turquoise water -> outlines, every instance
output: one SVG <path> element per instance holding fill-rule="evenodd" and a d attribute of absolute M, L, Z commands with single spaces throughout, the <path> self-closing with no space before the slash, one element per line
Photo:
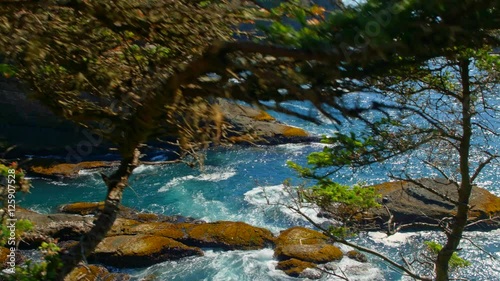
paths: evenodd
<path fill-rule="evenodd" d="M 281 145 L 273 147 L 258 147 L 219 149 L 208 152 L 206 165 L 203 171 L 189 168 L 183 164 L 160 166 L 139 167 L 131 180 L 131 186 L 125 193 L 124 204 L 137 209 L 170 215 L 179 214 L 211 221 L 222 220 L 244 221 L 254 225 L 268 228 L 275 233 L 294 225 L 308 225 L 302 218 L 283 207 L 267 205 L 264 190 L 271 202 L 287 202 L 281 184 L 283 180 L 294 176 L 285 164 L 286 160 L 301 160 L 309 153 L 322 147 L 320 143 L 308 145 Z M 197 257 L 158 264 L 149 268 L 129 271 L 137 280 L 148 275 L 158 276 L 158 280 L 295 280 L 274 269 L 276 262 L 272 257 L 272 250 L 266 249 L 255 251 L 208 251 L 204 257 Z M 75 179 L 61 182 L 34 180 L 32 192 L 21 200 L 24 206 L 45 212 L 53 211 L 56 206 L 72 201 L 97 201 L 102 199 L 105 193 L 105 189 L 98 174 L 86 173 Z M 362 244 L 375 247 L 398 260 L 398 251 L 408 254 L 420 247 L 422 241 L 439 235 L 433 232 L 412 233 L 402 233 L 386 239 L 381 233 L 363 234 L 355 240 Z M 464 271 L 471 280 L 498 280 L 500 276 L 498 261 L 493 260 L 465 241 L 465 257 L 473 262 L 473 266 Z M 401 280 L 401 276 L 375 259 L 368 265 L 359 264 L 346 258 L 342 263 L 352 280 Z M 472 232 L 466 234 L 488 251 L 500 258 L 500 231 L 491 232 Z M 348 183 L 353 183 L 361 179 L 370 182 L 379 182 L 384 180 L 383 175 L 376 175 L 381 169 L 372 168 L 370 172 L 340 175 L 339 180 Z M 498 195 L 499 190 L 490 185 L 488 187 Z M 324 280 L 336 280 L 325 276 Z"/>
<path fill-rule="evenodd" d="M 176 164 L 165 166 L 141 166 L 136 169 L 124 196 L 123 204 L 140 210 L 171 215 L 179 214 L 209 221 L 225 220 L 240 221 L 267 228 L 276 233 L 294 225 L 308 225 L 307 221 L 280 205 L 267 205 L 266 197 L 273 203 L 287 202 L 287 194 L 283 191 L 282 182 L 290 177 L 295 185 L 301 182 L 285 164 L 288 159 L 303 163 L 306 155 L 322 148 L 322 143 L 308 144 L 290 144 L 274 146 L 215 148 L 208 151 L 204 170 L 192 169 L 183 164 Z M 156 276 L 156 280 L 296 280 L 275 269 L 276 263 L 271 248 L 253 251 L 223 251 L 207 250 L 205 256 L 188 258 L 158 264 L 148 268 L 126 270 L 137 280 L 147 276 Z M 21 198 L 21 205 L 43 212 L 53 212 L 58 205 L 74 201 L 99 201 L 103 199 L 106 190 L 99 175 L 91 172 L 82 174 L 79 178 L 60 182 L 34 179 L 32 193 Z M 465 235 L 497 259 L 496 260 L 466 240 L 461 245 L 464 249 L 460 255 L 473 262 L 471 266 L 459 272 L 471 280 L 500 280 L 500 230 L 488 232 L 469 232 Z M 399 261 L 400 253 L 408 257 L 423 248 L 422 241 L 442 238 L 439 232 L 407 232 L 388 237 L 381 233 L 361 234 L 353 240 L 361 244 L 372 247 Z M 426 176 L 430 172 L 408 158 L 404 158 L 385 165 L 376 165 L 364 170 L 355 171 L 345 170 L 337 173 L 336 180 L 348 184 L 360 182 L 375 183 L 387 181 L 387 172 L 410 166 L 415 175 Z M 338 265 L 351 280 L 408 280 L 375 258 L 371 258 L 369 264 L 361 264 L 346 258 Z M 319 126 L 288 117 L 274 114 L 287 123 L 305 128 L 317 135 L 334 133 L 337 129 L 329 123 Z M 499 196 L 498 169 L 488 169 L 479 180 L 479 184 Z M 291 104 L 299 110 L 308 110 L 308 104 Z M 338 280 L 333 277 L 326 276 L 321 280 Z M 316 210 L 308 209 L 308 214 L 314 216 Z M 491 145 L 498 147 L 498 142 Z"/>

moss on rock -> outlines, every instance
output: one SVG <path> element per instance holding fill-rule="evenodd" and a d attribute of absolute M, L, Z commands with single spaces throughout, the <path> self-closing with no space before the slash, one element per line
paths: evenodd
<path fill-rule="evenodd" d="M 251 116 L 254 120 L 261 121 L 275 121 L 275 118 L 271 116 L 271 115 L 264 111 L 259 111 L 261 112 L 253 116 Z"/>
<path fill-rule="evenodd" d="M 189 223 L 179 224 L 180 228 L 186 233 L 186 238 L 182 240 L 185 244 L 206 247 L 216 247 L 226 249 L 243 249 L 247 250 L 252 249 L 261 249 L 273 243 L 274 238 L 271 232 L 266 229 L 252 226 L 242 222 L 238 222 L 220 221 L 220 222 L 197 224 L 193 224 Z"/>
<path fill-rule="evenodd" d="M 300 128 L 289 126 L 285 126 L 283 129 L 282 134 L 283 136 L 288 137 L 306 137 L 310 135 L 304 130 Z"/>
<path fill-rule="evenodd" d="M 73 214 L 86 215 L 95 214 L 99 211 L 103 210 L 104 206 L 104 202 L 77 202 L 73 203 L 65 204 L 59 207 L 59 211 L 65 213 Z"/>
<path fill-rule="evenodd" d="M 335 246 L 327 244 L 303 245 L 296 245 L 288 245 L 277 247 L 275 250 L 275 255 L 278 260 L 285 260 L 293 258 L 317 264 L 325 263 L 342 259 L 343 254 L 339 248 Z"/>
<path fill-rule="evenodd" d="M 204 255 L 200 248 L 190 247 L 184 244 L 169 238 L 150 235 L 135 235 L 131 236 L 125 235 L 117 236 L 107 237 L 99 244 L 94 252 L 89 258 L 96 262 L 117 267 L 143 267 L 152 265 L 167 260 L 173 260 L 188 256 L 199 255 Z"/>
<path fill-rule="evenodd" d="M 299 245 L 314 244 L 323 244 L 327 243 L 328 237 L 320 232 L 310 229 L 304 227 L 296 226 L 283 231 L 280 234 L 275 240 L 276 245 L 277 247 L 281 246 L 299 244 Z"/>

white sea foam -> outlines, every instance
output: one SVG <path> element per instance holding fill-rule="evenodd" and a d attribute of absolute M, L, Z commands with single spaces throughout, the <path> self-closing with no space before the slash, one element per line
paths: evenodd
<path fill-rule="evenodd" d="M 78 175 L 82 176 L 83 175 L 88 175 L 97 174 L 99 171 L 96 169 L 83 169 L 78 171 Z"/>
<path fill-rule="evenodd" d="M 384 277 L 383 272 L 372 264 L 368 263 L 361 263 L 357 261 L 348 258 L 344 258 L 339 262 L 333 264 L 338 268 L 335 271 L 335 273 L 341 276 L 345 274 L 350 281 L 382 281 L 386 280 Z M 333 276 L 329 276 L 326 280 L 346 280 L 341 278 Z"/>
<path fill-rule="evenodd" d="M 412 232 L 398 232 L 394 234 L 389 236 L 385 233 L 381 232 L 369 232 L 368 234 L 369 238 L 375 242 L 382 243 L 388 246 L 393 247 L 398 247 L 404 244 L 410 239 L 414 236 L 419 234 Z"/>
<path fill-rule="evenodd" d="M 210 169 L 216 171 L 209 173 L 203 173 L 197 176 L 191 175 L 184 176 L 175 178 L 171 180 L 161 187 L 157 192 L 164 192 L 168 190 L 173 187 L 180 185 L 187 181 L 202 181 L 217 182 L 226 180 L 236 175 L 236 171 L 233 169 L 220 170 L 214 169 Z"/>
<path fill-rule="evenodd" d="M 134 169 L 133 173 L 136 174 L 137 174 L 154 170 L 158 168 L 158 166 L 152 165 L 140 165 Z"/>
<path fill-rule="evenodd" d="M 59 181 L 53 180 L 55 181 L 50 181 L 51 186 L 52 185 L 61 186 L 69 186 L 70 184 L 65 182 Z"/>
<path fill-rule="evenodd" d="M 282 185 L 276 185 L 272 186 L 257 187 L 249 191 L 244 194 L 245 201 L 257 207 L 266 209 L 273 208 L 278 208 L 280 212 L 290 217 L 307 221 L 304 216 L 291 209 L 290 207 L 297 207 L 294 203 L 294 196 Z M 328 221 L 327 219 L 317 217 L 319 210 L 316 206 L 301 203 L 300 210 L 303 214 L 310 218 L 317 223 L 322 223 Z"/>

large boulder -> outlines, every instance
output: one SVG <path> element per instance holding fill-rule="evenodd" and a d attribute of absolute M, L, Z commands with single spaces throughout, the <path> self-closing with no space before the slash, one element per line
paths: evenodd
<path fill-rule="evenodd" d="M 197 224 L 187 223 L 179 224 L 180 229 L 186 233 L 185 239 L 180 240 L 184 243 L 201 247 L 213 247 L 225 249 L 242 249 L 246 250 L 255 249 L 260 249 L 273 244 L 274 237 L 270 231 L 266 229 L 257 227 L 241 222 L 220 221 L 218 222 Z"/>
<path fill-rule="evenodd" d="M 303 227 L 298 226 L 287 229 L 281 232 L 279 236 L 275 239 L 276 247 L 284 246 L 289 245 L 298 245 L 296 244 L 302 245 L 323 244 L 327 244 L 328 237 L 320 232 L 310 229 Z"/>
<path fill-rule="evenodd" d="M 302 227 L 293 227 L 281 232 L 279 236 L 275 239 L 276 246 L 274 252 L 274 256 L 280 261 L 278 264 L 277 269 L 282 269 L 289 275 L 295 277 L 299 276 L 306 268 L 314 268 L 318 264 L 341 260 L 343 256 L 343 254 L 339 248 L 329 243 L 327 236 L 317 231 Z"/>
<path fill-rule="evenodd" d="M 380 202 L 389 210 L 393 217 L 393 223 L 400 224 L 406 224 L 422 222 L 427 223 L 436 223 L 444 218 L 453 216 L 456 212 L 456 206 L 442 197 L 437 195 L 436 192 L 457 201 L 458 195 L 457 187 L 453 184 L 444 179 L 419 179 L 417 184 L 407 181 L 389 182 L 373 186 L 377 193 L 381 195 Z M 472 190 L 469 205 L 472 207 L 469 213 L 469 223 L 475 222 L 500 215 L 500 198 L 494 195 L 485 189 L 475 186 Z M 382 227 L 390 218 L 386 208 L 377 208 L 370 211 L 370 215 L 374 217 L 378 217 L 378 227 Z M 498 228 L 500 225 L 498 222 L 485 220 L 482 223 L 474 224 L 474 228 Z M 435 191 L 434 193 L 420 186 L 423 185 Z"/>
<path fill-rule="evenodd" d="M 200 248 L 191 247 L 170 238 L 150 235 L 135 235 L 131 236 L 125 235 L 118 236 L 106 237 L 97 247 L 91 255 L 89 259 L 95 262 L 122 268 L 143 267 L 150 266 L 157 263 L 168 260 L 174 260 L 189 256 L 199 256 L 204 255 Z"/>
<path fill-rule="evenodd" d="M 295 244 L 293 245 L 288 245 L 280 246 L 275 249 L 275 255 L 278 260 L 285 260 L 293 258 L 308 262 L 311 262 L 317 264 L 325 263 L 342 259 L 343 254 L 339 248 L 335 246 L 328 244 L 323 244 L 305 245 Z"/>

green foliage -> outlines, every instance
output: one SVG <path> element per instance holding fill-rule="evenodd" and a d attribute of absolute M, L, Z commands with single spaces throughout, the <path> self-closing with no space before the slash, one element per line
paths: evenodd
<path fill-rule="evenodd" d="M 323 206 L 328 206 L 336 203 L 340 203 L 352 208 L 361 209 L 367 209 L 380 206 L 376 200 L 379 196 L 375 192 L 374 188 L 360 185 L 349 186 L 340 184 L 327 179 L 326 179 L 319 182 L 319 184 L 312 187 L 312 196 Z"/>
<path fill-rule="evenodd" d="M 326 176 L 320 176 L 316 174 L 316 171 L 326 166 L 330 160 L 328 156 L 332 154 L 327 153 L 320 155 L 322 153 L 315 153 L 315 156 L 309 155 L 308 160 L 312 159 L 309 163 L 312 167 L 303 167 L 296 163 L 289 161 L 288 166 L 293 169 L 302 177 L 315 180 L 316 184 L 307 188 L 299 188 L 299 193 L 303 201 L 317 205 L 323 210 L 328 212 L 343 225 L 334 227 L 329 230 L 334 235 L 338 237 L 346 237 L 353 234 L 357 231 L 358 225 L 362 223 L 363 215 L 367 209 L 379 207 L 377 200 L 380 196 L 375 191 L 373 187 L 369 187 L 359 184 L 352 186 L 344 185 L 333 181 Z"/>
<path fill-rule="evenodd" d="M 451 259 L 449 261 L 449 265 L 451 268 L 455 268 L 466 267 L 471 265 L 471 262 L 464 259 L 458 256 L 458 255 L 455 251 L 452 255 Z M 434 241 L 424 241 L 424 243 L 427 247 L 427 248 L 433 255 L 437 255 L 442 249 L 442 245 Z"/>
<path fill-rule="evenodd" d="M 29 192 L 30 184 L 29 180 L 25 179 L 25 175 L 23 170 L 19 168 L 17 162 L 13 162 L 8 166 L 0 163 L 0 177 L 4 177 L 7 178 L 7 183 L 16 186 L 16 191 Z M 7 188 L 7 186 L 0 186 L 0 199 L 5 195 L 4 188 Z M 8 176 L 14 175 L 14 178 Z"/>
<path fill-rule="evenodd" d="M 16 72 L 15 72 L 14 68 L 10 65 L 2 63 L 0 63 L 0 74 L 7 78 L 14 76 Z"/>
<path fill-rule="evenodd" d="M 338 238 L 343 239 L 350 237 L 352 237 L 356 235 L 356 233 L 352 231 L 353 230 L 349 228 L 344 226 L 334 227 L 336 226 L 330 226 L 327 231 L 331 235 Z"/>
<path fill-rule="evenodd" d="M 26 219 L 21 219 L 16 221 L 15 226 L 15 235 L 16 241 L 19 241 L 23 234 L 32 230 L 34 225 L 33 224 L 30 220 Z M 6 225 L 2 224 L 1 228 L 0 239 L 0 246 L 3 246 L 7 244 L 8 239 L 10 236 L 10 231 L 7 227 Z"/>
<path fill-rule="evenodd" d="M 57 275 L 58 271 L 63 265 L 59 256 L 60 249 L 56 244 L 43 242 L 39 249 L 43 253 L 44 257 L 44 261 L 38 263 L 34 263 L 30 260 L 26 261 L 25 265 L 16 267 L 16 273 L 4 276 L 5 280 L 10 281 L 50 281 L 55 280 Z"/>
<path fill-rule="evenodd" d="M 5 177 L 12 174 L 11 171 L 14 171 L 14 176 L 15 174 L 16 178 L 24 178 L 24 173 L 22 170 L 18 169 L 17 168 L 17 164 L 13 164 L 8 166 L 5 165 L 0 163 L 0 175 L 1 175 Z"/>

